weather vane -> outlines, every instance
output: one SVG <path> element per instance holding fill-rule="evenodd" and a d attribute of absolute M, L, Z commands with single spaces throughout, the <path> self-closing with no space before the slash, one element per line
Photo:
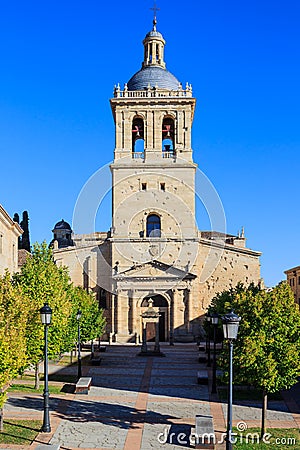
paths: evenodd
<path fill-rule="evenodd" d="M 158 8 L 156 4 L 156 0 L 154 0 L 154 4 L 153 8 L 149 8 L 153 11 L 154 15 L 154 19 L 153 20 L 154 32 L 156 29 L 157 19 L 156 14 L 158 10 L 159 12 L 160 8 Z"/>

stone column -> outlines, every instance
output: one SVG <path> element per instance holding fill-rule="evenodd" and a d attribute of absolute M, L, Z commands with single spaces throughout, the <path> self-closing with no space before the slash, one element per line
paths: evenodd
<path fill-rule="evenodd" d="M 155 324 L 155 342 L 154 351 L 158 353 L 160 353 L 160 349 L 159 336 L 159 318 Z"/>
<path fill-rule="evenodd" d="M 129 300 L 128 296 L 128 292 L 120 291 L 118 297 L 118 307 L 117 314 L 118 320 L 117 318 L 118 326 L 118 334 L 128 335 L 128 318 L 129 306 L 128 304 Z"/>
<path fill-rule="evenodd" d="M 115 299 L 116 300 L 115 305 L 116 303 L 116 314 L 115 312 L 116 318 L 116 330 L 117 334 L 119 334 L 121 333 L 122 321 L 122 316 L 121 303 L 121 299 L 120 294 L 119 292 Z"/>
<path fill-rule="evenodd" d="M 116 318 L 115 314 L 116 310 L 117 296 L 116 294 L 111 294 L 111 309 L 110 307 L 111 315 L 111 328 L 109 338 L 110 343 L 113 342 L 114 336 L 115 338 L 116 328 L 116 322 L 115 324 Z"/>
<path fill-rule="evenodd" d="M 185 147 L 186 149 L 190 149 L 191 147 L 191 110 L 187 110 L 186 113 L 186 121 L 185 125 L 186 129 L 185 134 Z"/>
<path fill-rule="evenodd" d="M 128 112 L 124 112 L 124 126 L 123 131 L 124 147 L 127 151 L 128 150 L 132 151 L 132 115 L 127 113 Z"/>
<path fill-rule="evenodd" d="M 120 150 L 122 147 L 122 137 L 123 131 L 122 127 L 123 123 L 122 119 L 122 115 L 121 110 L 120 112 L 117 106 L 116 111 L 116 130 L 115 141 L 116 150 Z"/>
<path fill-rule="evenodd" d="M 191 290 L 192 289 L 188 288 L 186 290 L 186 296 L 185 309 L 186 307 L 185 317 L 186 323 L 185 323 L 187 331 L 189 332 L 190 330 L 190 321 L 191 303 Z"/>
<path fill-rule="evenodd" d="M 149 149 L 154 148 L 153 135 L 153 130 L 154 126 L 153 115 L 152 111 L 147 111 L 145 123 L 144 124 L 145 128 L 144 132 L 145 136 L 145 149 Z"/>
<path fill-rule="evenodd" d="M 143 325 L 142 338 L 142 343 L 141 352 L 147 352 L 147 344 L 146 327 L 147 323 L 144 321 L 143 320 L 142 327 Z"/>
<path fill-rule="evenodd" d="M 182 111 L 178 111 L 177 116 L 177 121 L 175 121 L 176 133 L 175 137 L 176 139 L 176 147 L 178 148 L 182 148 L 184 139 L 183 134 L 184 125 L 183 118 L 183 113 Z"/>
<path fill-rule="evenodd" d="M 131 325 L 132 333 L 136 333 L 137 335 L 137 326 L 136 328 L 137 319 L 136 314 L 137 316 L 137 309 L 136 304 L 135 291 L 133 290 L 131 290 L 131 318 L 132 322 Z"/>
<path fill-rule="evenodd" d="M 174 324 L 174 328 L 175 330 L 178 328 L 182 327 L 184 324 L 184 306 L 182 297 L 181 293 L 183 292 L 176 289 L 174 289 L 173 295 L 173 299 L 174 307 L 173 306 L 174 315 L 173 313 L 174 321 L 173 319 Z"/>
<path fill-rule="evenodd" d="M 172 347 L 174 344 L 174 299 L 175 293 L 178 290 L 174 289 L 172 291 L 172 296 L 170 304 L 170 325 L 169 338 L 169 342 Z"/>

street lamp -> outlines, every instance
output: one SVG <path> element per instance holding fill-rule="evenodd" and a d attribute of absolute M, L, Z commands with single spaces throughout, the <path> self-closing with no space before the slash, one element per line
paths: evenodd
<path fill-rule="evenodd" d="M 209 310 L 206 315 L 206 319 L 208 323 L 207 344 L 208 342 L 207 351 L 207 355 L 208 359 L 207 363 L 207 367 L 209 367 L 211 366 L 211 362 L 210 345 L 210 330 L 211 314 Z"/>
<path fill-rule="evenodd" d="M 81 350 L 80 333 L 80 321 L 82 314 L 81 310 L 79 308 L 76 315 L 76 317 L 78 324 L 78 380 L 82 377 L 81 360 Z"/>
<path fill-rule="evenodd" d="M 232 363 L 233 351 L 233 341 L 236 340 L 238 332 L 239 324 L 241 317 L 237 316 L 232 310 L 231 312 L 223 316 L 222 319 L 224 338 L 228 340 L 229 346 L 229 374 L 228 397 L 227 422 L 226 446 L 226 450 L 232 450 L 232 393 L 233 371 Z"/>
<path fill-rule="evenodd" d="M 211 393 L 213 394 L 217 393 L 216 384 L 216 331 L 218 324 L 219 319 L 219 315 L 215 312 L 211 315 L 211 322 L 213 326 L 214 331 L 213 336 L 214 344 L 213 363 L 213 374 L 212 385 L 212 389 Z"/>
<path fill-rule="evenodd" d="M 51 432 L 50 420 L 49 411 L 49 400 L 48 377 L 48 326 L 50 325 L 51 321 L 52 314 L 52 310 L 46 302 L 40 310 L 40 315 L 41 321 L 44 326 L 44 344 L 45 342 L 44 351 L 44 391 L 43 395 L 44 399 L 44 408 L 43 423 L 41 431 L 47 433 Z"/>

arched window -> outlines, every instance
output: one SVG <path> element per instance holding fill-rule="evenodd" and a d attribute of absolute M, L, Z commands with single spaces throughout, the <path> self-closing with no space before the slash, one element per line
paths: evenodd
<path fill-rule="evenodd" d="M 132 154 L 133 158 L 144 157 L 144 124 L 143 119 L 139 118 L 134 118 L 132 124 Z"/>
<path fill-rule="evenodd" d="M 146 237 L 160 237 L 161 235 L 161 221 L 159 216 L 155 214 L 152 214 L 148 216 L 147 221 L 146 233 Z"/>

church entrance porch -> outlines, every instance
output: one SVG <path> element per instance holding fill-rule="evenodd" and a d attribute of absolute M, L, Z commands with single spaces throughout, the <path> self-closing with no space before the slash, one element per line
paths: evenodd
<path fill-rule="evenodd" d="M 149 305 L 149 300 L 152 299 L 153 301 L 153 307 L 159 314 L 159 342 L 165 342 L 168 338 L 168 329 L 169 319 L 168 321 L 169 313 L 169 307 L 168 302 L 164 296 L 160 294 L 152 294 L 154 295 L 149 295 L 144 298 L 141 304 L 141 313 L 145 312 Z M 147 332 L 146 336 L 148 342 L 155 342 L 155 326 L 152 322 L 147 325 Z"/>

